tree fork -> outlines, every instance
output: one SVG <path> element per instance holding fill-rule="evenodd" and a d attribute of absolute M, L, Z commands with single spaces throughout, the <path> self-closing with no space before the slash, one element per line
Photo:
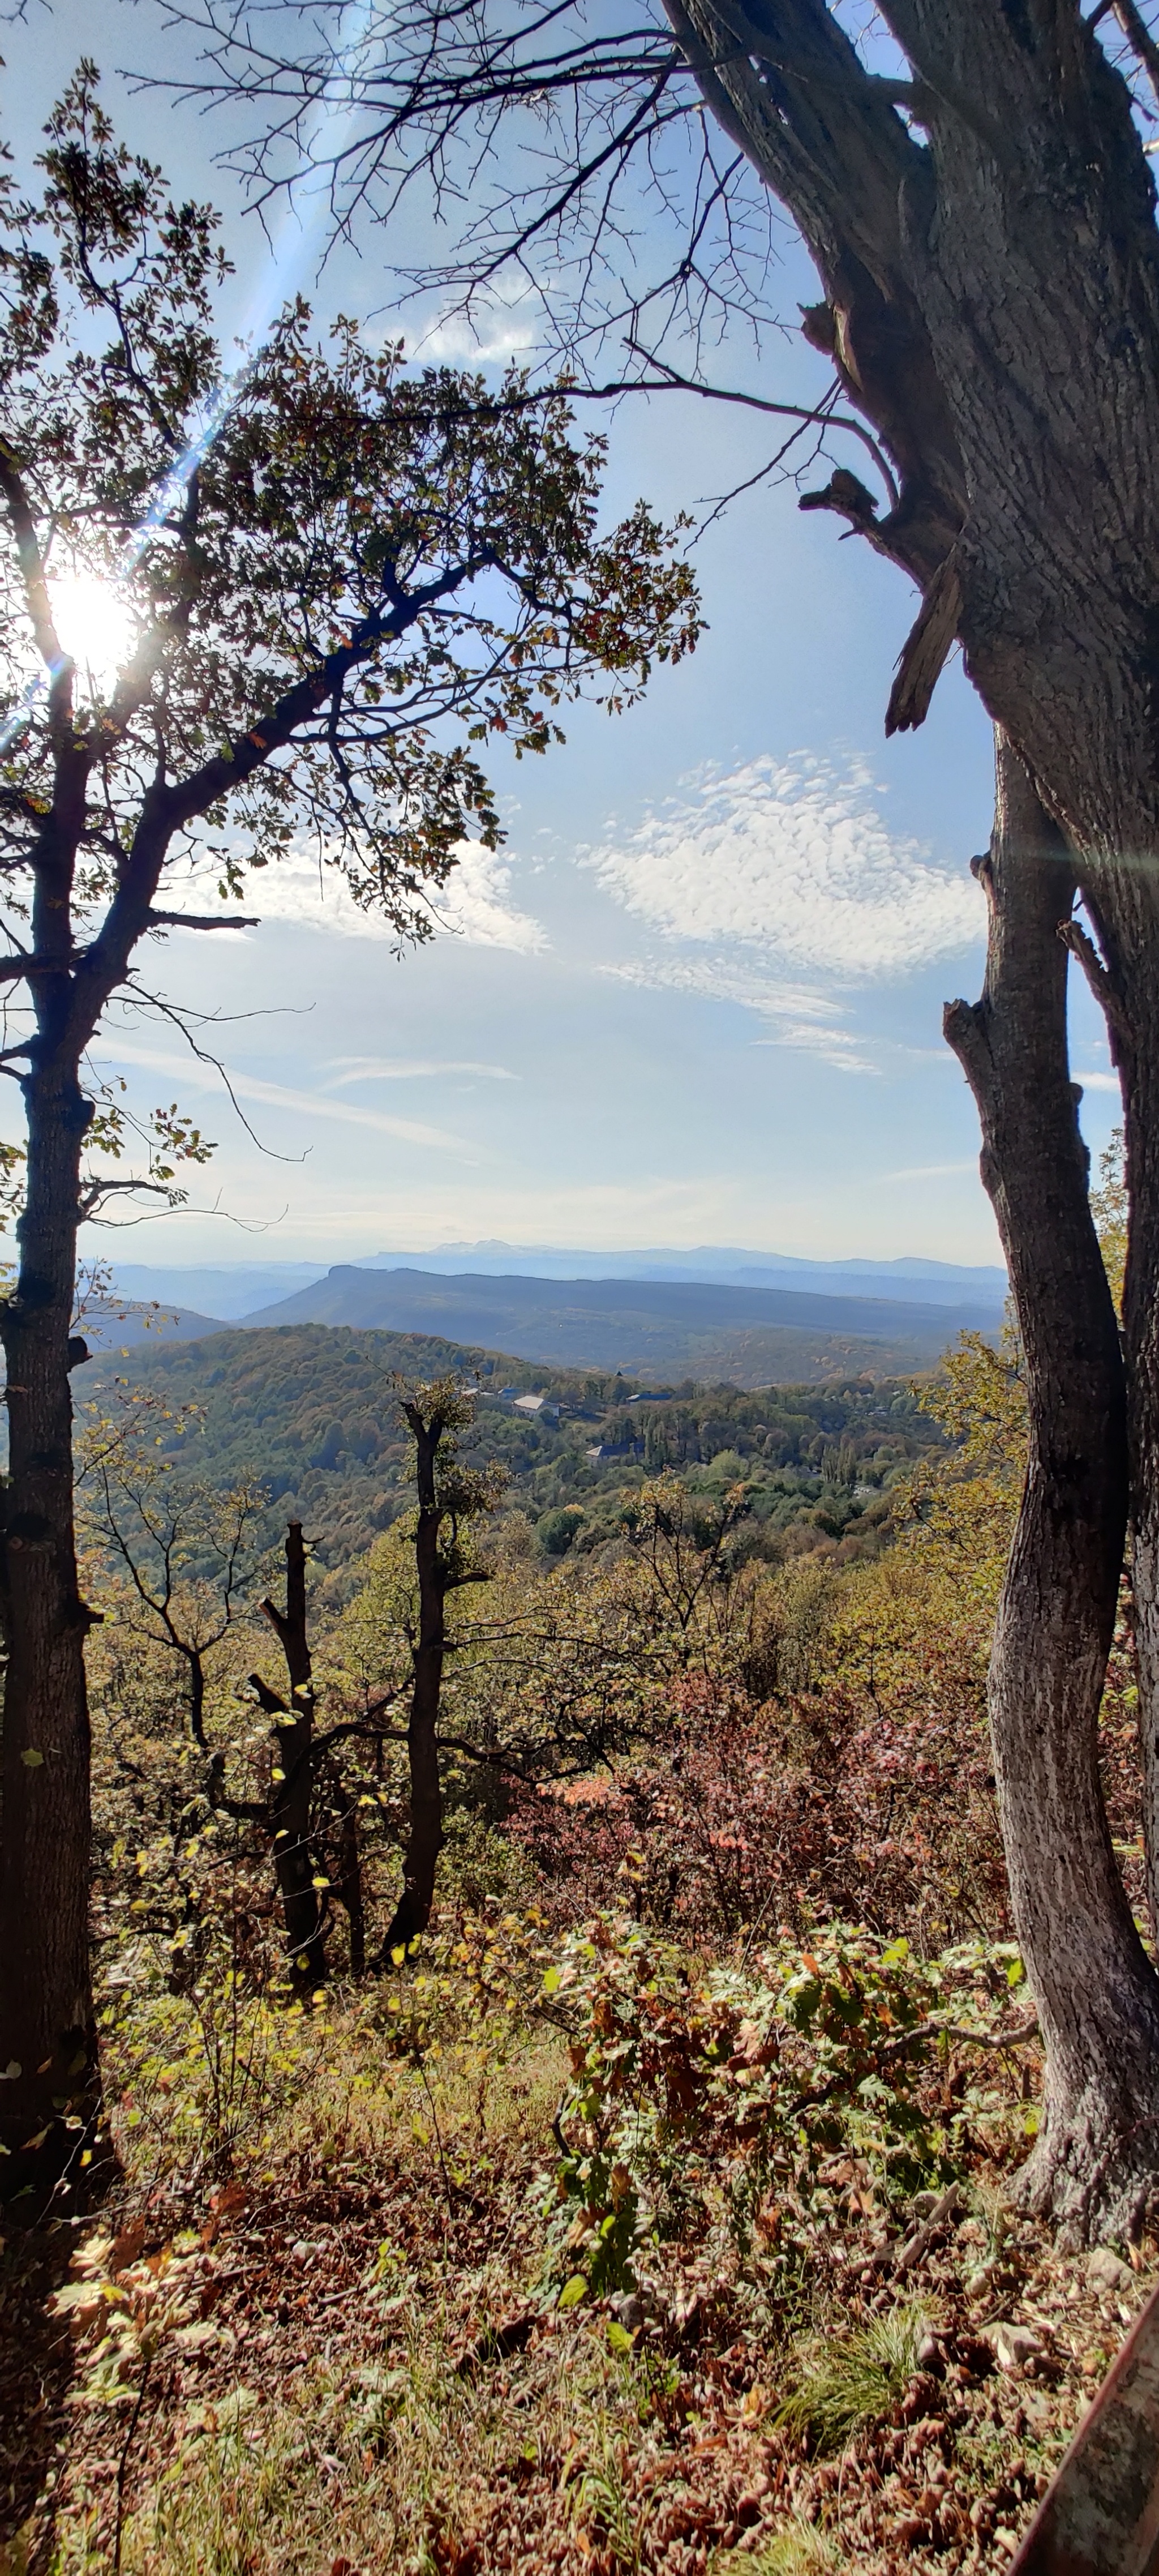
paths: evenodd
<path fill-rule="evenodd" d="M 1067 949 L 1058 931 L 1074 897 L 1074 865 L 1015 751 L 996 732 L 996 820 L 989 855 L 975 864 L 989 900 L 988 956 L 982 1000 L 947 1006 L 944 1031 L 970 1082 L 982 1126 L 981 1170 L 1007 1254 L 1025 1359 L 1031 1431 L 1026 1483 L 996 1623 L 988 1689 L 995 1766 L 1014 1917 L 1047 2048 L 1043 2126 L 1019 2186 L 1025 2203 L 1054 2218 L 1075 2242 L 1134 2227 L 1159 2165 L 1159 1981 L 1144 1954 L 1114 1857 L 1098 1771 L 1097 1719 L 1116 1610 L 1128 1505 L 1126 1390 L 1115 1314 L 1094 1228 L 1066 1040 Z"/>

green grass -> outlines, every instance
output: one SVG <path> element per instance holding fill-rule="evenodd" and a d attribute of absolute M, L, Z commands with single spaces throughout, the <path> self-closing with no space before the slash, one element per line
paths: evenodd
<path fill-rule="evenodd" d="M 832 2539 L 803 2515 L 794 2514 L 776 2534 L 772 2541 L 757 2552 L 729 2553 L 715 2559 L 712 2576 L 772 2576 L 829 2576 L 838 2564 Z"/>
<path fill-rule="evenodd" d="M 815 2525 L 795 2516 L 776 2537 L 769 2548 L 750 2562 L 755 2576 L 820 2576 L 835 2566 L 833 2543 Z"/>
<path fill-rule="evenodd" d="M 778 2410 L 774 2421 L 788 2429 L 808 2434 L 818 2452 L 836 2452 L 846 2447 L 863 2427 L 888 2415 L 904 2393 L 916 2369 L 916 2350 L 929 2324 L 929 2314 L 919 2301 L 895 2306 L 863 2330 L 807 2351 L 797 2384 Z"/>

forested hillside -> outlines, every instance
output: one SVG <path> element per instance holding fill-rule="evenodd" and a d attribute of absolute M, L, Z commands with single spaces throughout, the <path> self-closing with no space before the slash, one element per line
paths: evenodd
<path fill-rule="evenodd" d="M 94 1750 L 94 1928 L 107 2115 L 120 2164 L 100 2208 L 12 2244 L 0 2379 L 0 2465 L 30 2550 L 75 2530 L 92 2573 L 437 2576 L 719 2576 L 969 2571 L 1004 2563 L 1151 2273 L 1104 2247 L 1089 2268 L 1007 2197 L 1038 2120 L 1041 2047 L 1010 1920 L 984 1717 L 985 1654 L 1025 1460 L 1025 1397 L 1017 1350 L 968 1339 L 923 1392 L 855 1383 L 762 1395 L 695 1386 L 634 1400 L 624 1380 L 555 1376 L 432 1342 L 310 1327 L 155 1348 L 89 1389 L 81 1485 Z M 1121 1623 L 1101 1728 L 1108 1811 L 1134 1904 L 1142 1906 L 1132 1636 Z M 432 1573 L 443 1587 L 429 1916 L 414 1937 L 400 1927 L 423 1827 L 419 1676 Z M 264 1543 L 294 1502 L 322 1538 L 313 1562 L 276 1568 Z M 253 1518 L 243 1487 L 263 1470 L 293 1480 Z M 406 1371 L 413 1419 L 401 1432 L 390 1369 Z M 423 1550 L 423 1454 L 438 1554 Z M 559 1421 L 515 1410 L 544 1387 Z"/>
<path fill-rule="evenodd" d="M 127 1355 L 91 1362 L 76 1382 L 81 1423 L 114 1419 L 141 1393 L 158 1407 L 155 1440 L 180 1476 L 204 1479 L 218 1489 L 258 1483 L 269 1497 L 261 1526 L 274 1542 L 292 1516 L 304 1520 L 321 1564 L 338 1576 L 413 1502 L 410 1442 L 395 1383 L 459 1370 L 480 1389 L 467 1449 L 473 1464 L 505 1471 L 505 1506 L 528 1515 L 549 1555 L 597 1545 L 615 1529 L 624 1499 L 665 1464 L 721 1490 L 739 1476 L 748 1486 L 752 1546 L 774 1553 L 842 1544 L 846 1555 L 873 1549 L 889 1513 L 887 1490 L 911 1461 L 941 1444 L 909 1383 L 850 1378 L 825 1386 L 748 1391 L 726 1384 L 644 1392 L 624 1377 L 555 1370 L 433 1338 L 302 1325 L 135 1346 Z M 517 1397 L 542 1396 L 539 1411 L 520 1410 Z"/>

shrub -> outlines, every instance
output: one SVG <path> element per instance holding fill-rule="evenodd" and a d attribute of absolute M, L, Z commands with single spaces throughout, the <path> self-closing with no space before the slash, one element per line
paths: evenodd
<path fill-rule="evenodd" d="M 757 1955 L 708 1966 L 642 1928 L 603 1915 L 568 1938 L 544 1982 L 545 2000 L 568 2034 L 571 2076 L 555 2125 L 561 2150 L 548 2217 L 548 2267 L 568 2305 L 633 2284 L 643 2249 L 690 2232 L 712 2191 L 725 2191 L 736 2251 L 745 2254 L 757 2223 L 792 2261 L 793 2214 L 813 2220 L 828 2188 L 820 2179 L 839 2151 L 852 2155 L 884 2203 L 909 2197 L 921 2182 L 948 2180 L 961 2165 L 965 2114 L 934 2084 L 951 2019 L 984 2035 L 1001 2025 L 1003 2006 L 1022 1969 L 1009 1946 L 921 1963 L 903 1939 L 885 1945 L 862 1928 L 829 1924 L 804 1948 L 787 1933 Z"/>
<path fill-rule="evenodd" d="M 540 1546 L 550 1557 L 561 1557 L 566 1553 L 582 1527 L 585 1515 L 581 1506 L 569 1505 L 545 1513 L 536 1525 L 536 1536 Z"/>
<path fill-rule="evenodd" d="M 814 1694 L 756 1707 L 739 1690 L 694 1676 L 671 1685 L 647 1747 L 599 1772 L 524 1789 L 514 1801 L 508 1827 L 545 1874 L 544 1901 L 564 1920 L 600 1908 L 627 1879 L 636 1918 L 689 1938 L 728 1941 L 745 1927 L 775 1921 L 801 1927 L 819 1911 L 866 1920 L 883 1933 L 900 1930 L 931 1951 L 970 1934 L 1001 1935 L 1007 1928 L 1005 1879 L 978 1683 L 931 1644 L 906 1682 L 874 1700 L 855 1682 L 832 1682 Z"/>

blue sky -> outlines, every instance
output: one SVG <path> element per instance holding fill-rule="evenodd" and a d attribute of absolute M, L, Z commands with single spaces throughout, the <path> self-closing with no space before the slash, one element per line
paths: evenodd
<path fill-rule="evenodd" d="M 262 928 L 205 942 L 179 934 L 157 953 L 157 989 L 204 1007 L 208 971 L 222 1022 L 215 1039 L 263 1152 L 236 1119 L 217 1079 L 161 1020 L 112 1020 L 97 1055 L 102 1070 L 123 1072 L 138 1107 L 179 1096 L 220 1144 L 187 1212 L 138 1223 L 120 1244 L 103 1229 L 88 1248 L 148 1261 L 345 1257 L 483 1236 L 599 1247 L 724 1241 L 814 1256 L 922 1254 L 972 1263 L 996 1258 L 996 1232 L 978 1180 L 973 1104 L 939 1034 L 943 1000 L 979 988 L 983 912 L 967 864 L 989 834 L 991 755 L 987 722 L 955 663 L 943 678 L 923 731 L 885 743 L 882 710 L 915 601 L 905 582 L 824 514 L 800 516 L 792 489 L 764 488 L 734 504 L 695 551 L 709 631 L 690 662 L 659 674 L 643 706 L 618 719 L 575 710 L 564 748 L 535 763 L 492 759 L 509 836 L 501 857 L 468 851 L 438 938 L 404 960 L 305 865 L 267 872 L 254 887 Z M 225 208 L 237 260 L 232 323 L 268 292 L 269 255 L 230 182 L 209 163 L 221 131 L 188 110 L 126 93 L 113 67 L 160 59 L 159 18 L 108 0 L 79 11 L 70 3 L 5 31 L 6 130 L 23 145 L 83 47 L 97 56 L 125 136 Z M 608 518 L 643 494 L 665 514 L 696 505 L 759 467 L 772 443 L 767 422 L 674 396 L 620 409 L 611 425 Z M 1097 1153 L 1118 1113 L 1117 1092 L 1090 1005 L 1076 996 L 1076 1070 L 1087 1083 L 1085 1129 Z M 724 353 L 721 378 L 796 395 L 809 358 L 776 342 L 764 358 Z M 323 280 L 318 302 L 369 312 L 385 294 L 374 242 Z M 816 289 L 790 249 L 784 273 L 784 309 Z M 531 327 L 511 308 L 494 325 L 496 354 Z M 466 357 L 461 326 L 444 324 L 432 345 Z"/>

